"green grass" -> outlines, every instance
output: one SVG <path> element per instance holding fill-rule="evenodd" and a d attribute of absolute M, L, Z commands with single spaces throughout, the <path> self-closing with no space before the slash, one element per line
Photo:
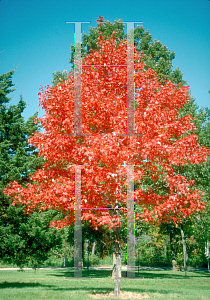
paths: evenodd
<path fill-rule="evenodd" d="M 25 299 L 30 300 L 45 299 L 80 300 L 93 299 L 87 294 L 100 293 L 108 293 L 113 292 L 114 285 L 114 281 L 111 277 L 111 271 L 107 270 L 90 270 L 88 275 L 92 278 L 76 279 L 73 278 L 73 270 L 67 269 L 46 269 L 42 270 L 37 270 L 35 275 L 34 270 L 18 271 L 0 271 L 0 299 L 5 300 L 10 299 L 21 300 Z M 123 279 L 121 283 L 121 290 L 126 291 L 144 294 L 148 294 L 151 298 L 160 299 L 187 299 L 191 300 L 206 299 L 210 299 L 210 274 L 207 272 L 188 272 L 186 278 L 183 272 L 161 271 L 141 271 L 139 275 L 140 279 Z M 82 276 L 88 276 L 85 270 Z M 122 275 L 125 276 L 125 271 Z"/>

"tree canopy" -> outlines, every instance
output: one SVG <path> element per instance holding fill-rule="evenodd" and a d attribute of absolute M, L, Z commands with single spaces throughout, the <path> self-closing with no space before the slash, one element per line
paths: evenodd
<path fill-rule="evenodd" d="M 137 50 L 134 57 L 135 73 L 135 101 L 139 104 L 135 111 L 135 136 L 127 136 L 127 69 L 122 67 L 127 63 L 127 43 L 125 39 L 117 45 L 114 34 L 107 40 L 101 33 L 98 38 L 98 46 L 100 50 L 93 51 L 88 55 L 84 57 L 85 68 L 82 74 L 82 83 L 83 133 L 90 136 L 75 137 L 73 133 L 74 129 L 74 76 L 70 74 L 67 81 L 52 87 L 48 87 L 40 93 L 40 105 L 46 110 L 46 115 L 40 120 L 46 132 L 34 134 L 29 142 L 40 150 L 39 155 L 45 155 L 46 162 L 41 169 L 31 176 L 31 182 L 25 188 L 16 182 L 11 183 L 10 188 L 6 189 L 6 193 L 14 198 L 14 203 L 19 202 L 24 203 L 27 207 L 25 211 L 29 212 L 37 208 L 43 211 L 52 207 L 60 210 L 66 215 L 65 219 L 53 224 L 61 226 L 71 224 L 74 218 L 74 207 L 75 165 L 85 165 L 82 171 L 82 207 L 87 209 L 82 211 L 82 218 L 89 221 L 94 225 L 113 224 L 113 219 L 120 220 L 116 215 L 111 216 L 108 212 L 88 209 L 94 207 L 114 206 L 116 200 L 120 203 L 121 211 L 126 212 L 126 189 L 125 185 L 126 168 L 122 166 L 126 161 L 126 165 L 134 165 L 136 186 L 135 191 L 136 203 L 141 205 L 143 213 L 135 214 L 149 221 L 171 221 L 175 223 L 204 208 L 205 204 L 201 199 L 203 193 L 195 188 L 193 180 L 187 180 L 185 176 L 179 174 L 173 169 L 177 166 L 189 163 L 197 165 L 205 161 L 208 150 L 197 143 L 197 136 L 193 133 L 194 127 L 190 116 L 179 118 L 179 109 L 189 101 L 189 88 L 168 80 L 163 87 L 154 69 L 146 68 L 142 57 Z M 152 184 L 144 186 L 144 178 L 149 178 Z"/>
<path fill-rule="evenodd" d="M 144 69 L 152 68 L 156 72 L 158 76 L 158 80 L 164 85 L 166 80 L 167 81 L 171 79 L 173 83 L 181 83 L 182 85 L 186 84 L 182 77 L 182 73 L 177 67 L 174 71 L 172 62 L 175 57 L 175 52 L 170 50 L 158 40 L 152 38 L 152 36 L 147 29 L 146 31 L 143 26 L 139 26 L 134 29 L 134 44 L 137 50 L 140 54 L 141 52 L 145 55 L 141 58 L 145 63 Z M 97 21 L 97 27 L 90 27 L 89 34 L 83 33 L 82 37 L 81 52 L 82 58 L 89 54 L 93 51 L 98 50 L 97 42 L 99 37 L 101 33 L 105 36 L 105 39 L 109 39 L 114 30 L 116 32 L 115 39 L 118 47 L 121 40 L 128 38 L 126 33 L 125 35 L 125 25 L 123 24 L 123 20 L 117 20 L 113 23 L 108 21 L 109 20 L 105 21 L 104 18 L 99 16 L 99 18 Z M 67 70 L 63 71 L 58 71 L 53 74 L 53 78 L 52 83 L 55 84 L 59 83 L 61 78 L 63 80 L 67 78 Z M 74 68 L 75 46 L 74 45 L 71 45 L 71 56 L 69 61 L 72 65 L 72 72 Z"/>

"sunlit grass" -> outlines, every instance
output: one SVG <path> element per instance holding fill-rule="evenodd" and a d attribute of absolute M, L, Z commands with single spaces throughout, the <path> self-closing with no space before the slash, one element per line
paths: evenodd
<path fill-rule="evenodd" d="M 113 292 L 114 285 L 114 281 L 111 277 L 111 270 L 90 270 L 88 276 L 86 271 L 83 271 L 84 279 L 74 279 L 73 274 L 73 270 L 67 269 L 47 269 L 43 270 L 37 270 L 35 275 L 34 270 L 27 270 L 22 272 L 18 271 L 0 271 L 0 299 L 4 300 L 9 299 L 14 299 L 18 300 L 27 299 L 66 299 L 70 300 L 73 299 L 77 300 L 94 299 L 87 295 L 98 293 L 108 293 Z M 148 294 L 151 298 L 162 299 L 187 299 L 191 300 L 206 299 L 210 299 L 210 274 L 207 272 L 188 272 L 186 278 L 183 272 L 161 271 L 140 271 L 139 278 L 133 279 L 123 279 L 121 285 L 121 290 L 141 294 Z M 125 271 L 122 275 L 125 276 Z"/>

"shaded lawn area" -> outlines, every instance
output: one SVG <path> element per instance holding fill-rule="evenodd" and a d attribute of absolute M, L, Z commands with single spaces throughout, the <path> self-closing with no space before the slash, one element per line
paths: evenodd
<path fill-rule="evenodd" d="M 84 278 L 76 280 L 73 276 L 73 270 L 67 269 L 46 269 L 44 270 L 37 270 L 35 275 L 34 270 L 18 271 L 13 270 L 9 271 L 0 271 L 0 299 L 4 300 L 11 299 L 19 300 L 26 299 L 64 299 L 72 300 L 70 299 L 80 300 L 93 299 L 89 294 L 101 294 L 113 292 L 114 285 L 114 281 L 111 277 L 111 270 L 90 270 L 87 278 L 87 270 L 83 271 Z M 207 272 L 188 272 L 186 277 L 184 272 L 162 271 L 141 271 L 135 275 L 141 278 L 129 279 L 123 279 L 121 282 L 121 290 L 127 292 L 132 292 L 144 295 L 146 294 L 155 299 L 187 299 L 191 300 L 206 299 L 210 299 L 210 274 Z M 125 271 L 122 275 L 125 276 Z M 107 298 L 110 299 L 117 299 L 115 298 Z"/>

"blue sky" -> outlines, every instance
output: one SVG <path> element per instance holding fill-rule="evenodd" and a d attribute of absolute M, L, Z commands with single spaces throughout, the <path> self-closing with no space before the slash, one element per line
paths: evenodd
<path fill-rule="evenodd" d="M 90 21 L 90 24 L 84 24 L 81 29 L 87 33 L 89 26 L 95 27 L 99 14 L 111 22 L 118 19 L 125 21 L 143 21 L 144 28 L 152 34 L 153 38 L 159 40 L 171 50 L 176 52 L 176 57 L 173 61 L 174 68 L 178 67 L 182 71 L 184 80 L 190 85 L 191 93 L 196 99 L 197 105 L 210 107 L 210 72 L 210 1 L 206 0 L 154 0 L 116 1 L 112 0 L 100 1 L 39 0 L 0 0 L 0 75 L 16 68 L 13 79 L 17 89 L 12 94 L 11 104 L 16 104 L 21 93 L 28 106 L 22 114 L 26 119 L 39 109 L 38 104 L 38 94 L 40 85 L 44 86 L 51 85 L 53 71 L 69 70 L 70 47 L 74 42 L 74 25 L 64 23 L 68 21 Z M 44 113 L 40 110 L 39 117 Z"/>

